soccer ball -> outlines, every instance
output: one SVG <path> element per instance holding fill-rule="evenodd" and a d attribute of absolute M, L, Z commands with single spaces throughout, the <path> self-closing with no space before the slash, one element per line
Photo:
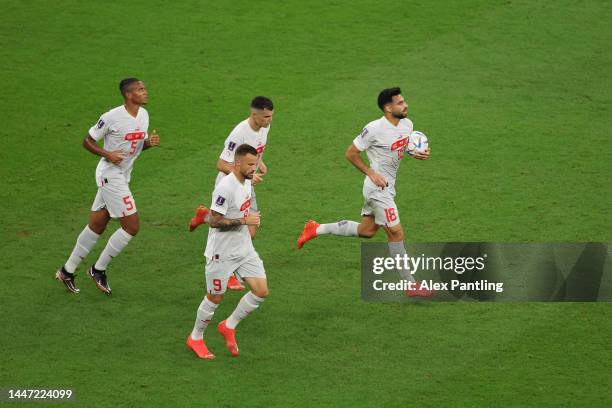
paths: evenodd
<path fill-rule="evenodd" d="M 406 146 L 406 153 L 412 157 L 415 153 L 421 153 L 429 147 L 428 140 L 427 136 L 423 133 L 419 131 L 413 131 L 409 137 L 409 141 Z"/>

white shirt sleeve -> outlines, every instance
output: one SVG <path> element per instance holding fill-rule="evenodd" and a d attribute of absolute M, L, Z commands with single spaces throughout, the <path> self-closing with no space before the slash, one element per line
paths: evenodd
<path fill-rule="evenodd" d="M 108 114 L 106 113 L 102 115 L 97 123 L 89 129 L 89 135 L 96 141 L 100 140 L 110 132 L 110 127 Z"/>
<path fill-rule="evenodd" d="M 233 131 L 228 137 L 225 142 L 224 146 L 224 150 L 222 152 L 220 156 L 221 159 L 229 163 L 233 163 L 234 159 L 235 151 L 243 142 L 237 132 Z"/>
<path fill-rule="evenodd" d="M 210 209 L 214 211 L 223 215 L 226 215 L 228 211 L 231 197 L 230 191 L 222 185 L 220 183 L 213 191 L 212 199 L 212 203 Z"/>
<path fill-rule="evenodd" d="M 356 137 L 353 141 L 353 143 L 359 151 L 363 151 L 369 148 L 372 144 L 373 140 L 375 136 L 373 127 L 369 125 L 362 130 L 361 134 Z"/>

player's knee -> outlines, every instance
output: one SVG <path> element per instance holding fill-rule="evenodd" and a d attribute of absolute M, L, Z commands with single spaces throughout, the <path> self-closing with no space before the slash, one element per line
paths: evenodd
<path fill-rule="evenodd" d="M 263 287 L 261 288 L 253 289 L 251 290 L 254 295 L 260 298 L 265 298 L 269 295 L 269 291 L 267 287 Z"/>
<path fill-rule="evenodd" d="M 212 302 L 216 304 L 220 304 L 223 299 L 223 294 L 214 294 L 208 293 L 207 296 L 208 299 Z"/>
<path fill-rule="evenodd" d="M 403 229 L 400 228 L 396 230 L 390 230 L 389 233 L 389 237 L 391 241 L 403 241 L 404 239 L 404 234 Z"/>
<path fill-rule="evenodd" d="M 90 230 L 99 235 L 103 234 L 106 228 L 107 223 L 96 222 L 92 222 L 90 221 L 88 225 Z"/>
<path fill-rule="evenodd" d="M 362 228 L 361 225 L 360 226 L 358 229 L 358 233 L 360 237 L 365 238 L 371 238 L 376 234 L 376 230 L 372 228 Z"/>
<path fill-rule="evenodd" d="M 136 218 L 136 220 L 130 220 L 126 222 L 122 222 L 121 225 L 122 229 L 126 232 L 132 236 L 136 236 L 138 234 L 139 230 L 139 222 Z"/>
<path fill-rule="evenodd" d="M 134 225 L 136 226 L 129 225 L 131 226 L 124 226 L 121 228 L 125 229 L 123 230 L 133 237 L 137 235 L 139 231 L 139 225 Z"/>

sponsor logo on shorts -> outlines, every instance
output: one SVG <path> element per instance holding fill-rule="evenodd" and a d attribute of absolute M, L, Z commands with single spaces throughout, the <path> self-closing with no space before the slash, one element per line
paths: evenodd
<path fill-rule="evenodd" d="M 361 137 L 365 137 L 369 132 L 367 128 L 364 128 L 361 133 L 360 135 Z"/>
<path fill-rule="evenodd" d="M 105 122 L 101 119 L 100 119 L 97 124 L 97 129 L 101 129 L 104 126 Z"/>
<path fill-rule="evenodd" d="M 229 142 L 228 146 L 228 150 L 230 151 L 234 151 L 235 147 L 236 147 L 236 143 L 234 142 Z"/>
<path fill-rule="evenodd" d="M 219 195 L 216 200 L 216 205 L 221 206 L 223 206 L 226 200 L 225 198 Z"/>

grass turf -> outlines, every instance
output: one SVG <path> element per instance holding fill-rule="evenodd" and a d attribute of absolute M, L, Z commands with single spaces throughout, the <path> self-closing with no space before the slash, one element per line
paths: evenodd
<path fill-rule="evenodd" d="M 364 124 L 380 116 L 374 100 L 381 87 L 401 85 L 416 127 L 429 135 L 433 156 L 425 163 L 407 160 L 401 165 L 397 200 L 408 240 L 422 242 L 459 241 L 610 241 L 612 153 L 609 139 L 612 54 L 609 3 L 601 1 L 530 2 L 526 1 L 405 2 L 390 8 L 378 2 L 243 2 L 204 4 L 197 2 L 62 2 L 3 2 L 0 30 L 0 75 L 3 148 L 0 153 L 3 246 L 0 387 L 69 387 L 75 390 L 78 405 L 89 406 L 289 405 L 356 406 L 610 405 L 612 309 L 608 303 L 578 304 L 370 304 L 359 299 L 359 241 L 324 237 L 298 252 L 294 243 L 306 218 L 329 221 L 360 216 L 362 177 L 342 158 L 345 149 Z M 212 329 L 206 339 L 219 358 L 211 363 L 196 360 L 183 344 L 202 296 L 204 231 L 188 234 L 185 226 L 198 202 L 209 202 L 222 141 L 234 125 L 245 117 L 251 96 L 268 94 L 277 106 L 265 159 L 271 171 L 257 193 L 264 224 L 255 243 L 266 265 L 272 294 L 259 311 L 241 324 L 237 333 L 243 356 L 231 360 Z M 80 147 L 82 137 L 102 112 L 120 103 L 117 80 L 133 74 L 149 85 L 151 126 L 160 132 L 163 148 L 145 152 L 136 163 L 132 185 L 142 220 L 141 233 L 108 269 L 114 297 L 103 297 L 79 271 L 80 295 L 68 296 L 51 276 L 66 258 L 86 220 L 95 192 L 93 177 L 96 159 Z M 240 295 L 230 294 L 215 316 L 215 323 L 231 311 Z M 116 224 L 112 224 L 85 264 L 94 260 Z"/>

